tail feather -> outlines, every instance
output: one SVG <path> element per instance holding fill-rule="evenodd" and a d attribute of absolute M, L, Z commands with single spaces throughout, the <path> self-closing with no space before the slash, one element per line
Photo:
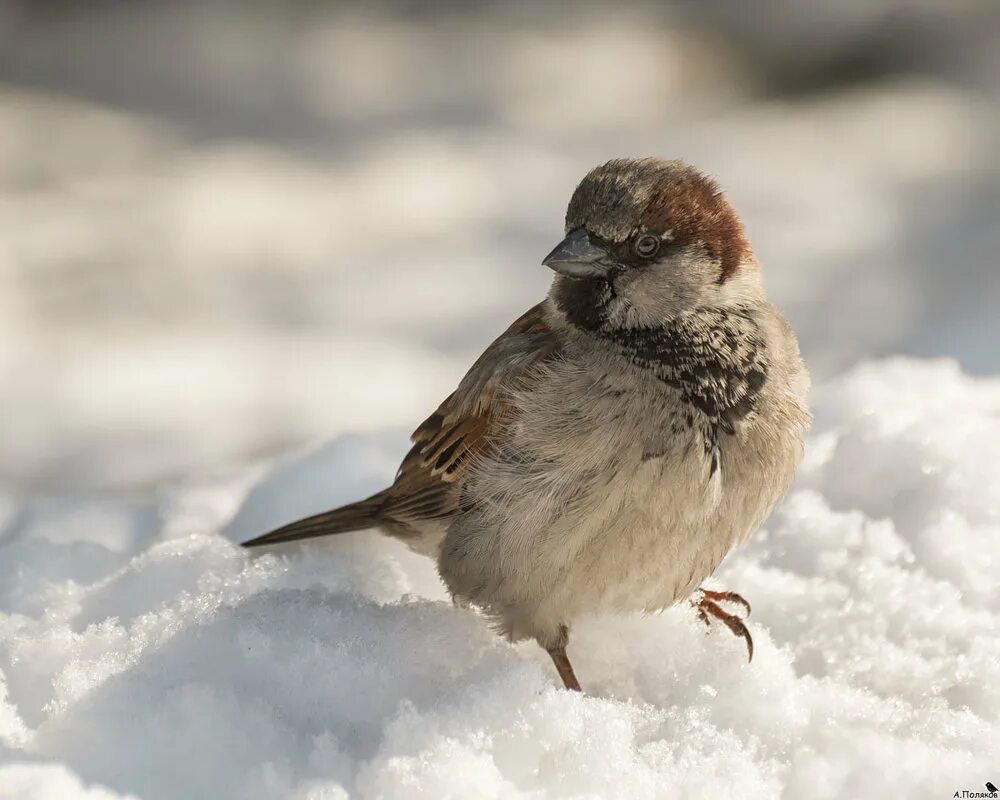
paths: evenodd
<path fill-rule="evenodd" d="M 342 533 L 374 527 L 380 523 L 380 511 L 383 505 L 385 492 L 381 492 L 366 499 L 296 521 L 243 543 L 242 547 L 254 547 L 281 543 Z"/>

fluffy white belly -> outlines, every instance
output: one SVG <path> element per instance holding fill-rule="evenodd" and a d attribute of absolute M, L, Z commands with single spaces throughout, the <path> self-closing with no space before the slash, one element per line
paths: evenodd
<path fill-rule="evenodd" d="M 551 379 L 552 392 L 525 407 L 503 450 L 480 464 L 469 489 L 477 501 L 474 510 L 453 523 L 441 547 L 441 575 L 456 596 L 479 605 L 515 638 L 533 636 L 543 641 L 578 615 L 601 611 L 651 611 L 665 608 L 689 596 L 732 548 L 760 522 L 787 483 L 781 473 L 793 469 L 794 459 L 783 470 L 759 457 L 759 443 L 746 433 L 727 438 L 715 470 L 697 426 L 689 423 L 689 412 L 657 384 L 630 389 L 626 404 L 612 379 L 605 376 L 604 383 L 568 389 Z M 577 405 L 567 404 L 566 397 L 582 398 Z"/>
<path fill-rule="evenodd" d="M 552 513 L 544 534 L 528 537 L 523 529 L 501 532 L 501 539 L 514 540 L 526 556 L 516 568 L 521 576 L 517 581 L 540 591 L 535 623 L 600 611 L 658 611 L 690 595 L 718 564 L 743 531 L 736 529 L 736 521 L 719 512 L 719 478 L 708 476 L 708 464 L 693 450 L 684 459 L 663 457 L 610 468 L 603 486 L 594 481 L 583 491 L 587 498 L 568 514 Z M 528 497 L 525 504 L 545 505 L 545 498 Z"/>

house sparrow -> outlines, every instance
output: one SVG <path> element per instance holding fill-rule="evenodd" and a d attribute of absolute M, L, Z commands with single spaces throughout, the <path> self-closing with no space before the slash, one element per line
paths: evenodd
<path fill-rule="evenodd" d="M 578 185 L 568 205 L 564 240 L 541 262 L 556 272 L 547 298 L 524 314 L 484 351 L 451 395 L 417 429 L 392 485 L 364 500 L 298 521 L 248 542 L 246 546 L 267 545 L 373 527 L 436 559 L 441 576 L 455 600 L 478 607 L 511 640 L 533 638 L 549 653 L 567 689 L 580 689 L 566 651 L 571 625 L 581 615 L 596 612 L 656 612 L 692 596 L 730 550 L 754 532 L 786 490 L 802 455 L 802 434 L 809 421 L 805 398 L 809 380 L 793 332 L 778 310 L 765 300 L 759 268 L 736 212 L 711 179 L 679 161 L 619 159 L 593 169 Z M 741 619 L 718 604 L 746 602 L 735 593 L 702 591 L 693 602 L 704 621 L 715 616 L 753 645 Z"/>

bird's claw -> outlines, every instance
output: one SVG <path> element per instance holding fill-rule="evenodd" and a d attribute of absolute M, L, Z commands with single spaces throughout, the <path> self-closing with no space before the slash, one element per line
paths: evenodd
<path fill-rule="evenodd" d="M 751 634 L 740 617 L 724 610 L 718 605 L 718 601 L 738 604 L 745 608 L 748 617 L 751 612 L 751 606 L 742 596 L 733 592 L 721 592 L 701 589 L 701 599 L 690 601 L 697 611 L 700 619 L 707 625 L 711 624 L 710 616 L 723 622 L 734 635 L 744 639 L 748 649 L 748 662 L 752 661 L 754 649 Z"/>
<path fill-rule="evenodd" d="M 749 616 L 752 612 L 751 606 L 747 600 L 737 593 L 728 591 L 716 591 L 704 589 L 699 589 L 703 597 L 715 602 L 723 601 L 737 604 L 743 606 L 746 610 L 746 615 Z"/>

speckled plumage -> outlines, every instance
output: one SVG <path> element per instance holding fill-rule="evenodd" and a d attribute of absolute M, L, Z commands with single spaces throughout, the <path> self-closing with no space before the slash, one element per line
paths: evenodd
<path fill-rule="evenodd" d="M 568 631 L 577 617 L 594 611 L 658 611 L 690 596 L 730 550 L 755 530 L 787 488 L 801 457 L 801 434 L 808 422 L 805 399 L 808 381 L 793 334 L 779 312 L 764 299 L 759 270 L 738 217 L 713 182 L 679 161 L 615 160 L 590 172 L 572 196 L 565 221 L 569 248 L 545 261 L 558 271 L 547 299 L 521 317 L 482 354 L 453 394 L 421 426 L 392 486 L 366 500 L 285 527 L 247 544 L 268 544 L 370 526 L 397 537 L 438 560 L 440 574 L 455 598 L 479 608 L 512 638 L 534 638 L 551 653 L 567 686 L 578 688 L 565 652 Z"/>

